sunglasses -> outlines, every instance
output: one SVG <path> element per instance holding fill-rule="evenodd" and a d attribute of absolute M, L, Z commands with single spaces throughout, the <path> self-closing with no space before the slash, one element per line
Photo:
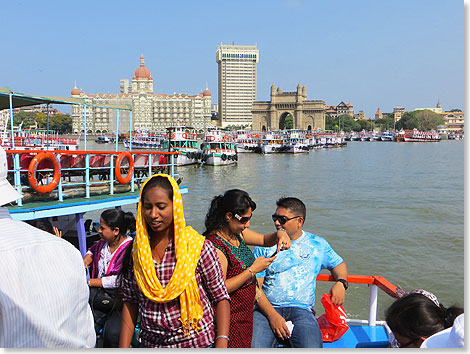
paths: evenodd
<path fill-rule="evenodd" d="M 243 217 L 237 214 L 234 214 L 234 216 L 240 223 L 245 224 L 252 218 L 252 215 L 248 217 Z"/>
<path fill-rule="evenodd" d="M 416 342 L 419 338 L 413 339 L 403 344 L 402 344 L 395 338 L 392 344 L 396 345 L 395 346 L 395 347 L 402 348 L 406 348 L 410 346 L 412 344 Z"/>
<path fill-rule="evenodd" d="M 279 221 L 280 224 L 283 225 L 288 221 L 293 219 L 301 217 L 302 216 L 296 216 L 289 218 L 285 216 L 281 215 L 273 214 L 272 217 L 273 222 Z"/>

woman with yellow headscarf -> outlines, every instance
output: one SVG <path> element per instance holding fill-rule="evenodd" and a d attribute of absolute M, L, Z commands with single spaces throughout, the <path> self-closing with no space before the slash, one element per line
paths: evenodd
<path fill-rule="evenodd" d="M 148 179 L 141 187 L 137 211 L 136 236 L 126 255 L 121 276 L 123 304 L 120 347 L 129 347 L 138 316 L 140 317 L 140 339 L 142 347 L 179 347 L 183 348 L 196 347 L 227 347 L 230 312 L 229 298 L 215 248 L 191 227 L 185 224 L 182 200 L 178 185 L 172 177 L 164 174 L 157 174 Z"/>

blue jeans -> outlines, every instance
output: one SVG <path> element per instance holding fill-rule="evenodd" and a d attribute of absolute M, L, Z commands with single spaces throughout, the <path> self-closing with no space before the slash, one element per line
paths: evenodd
<path fill-rule="evenodd" d="M 276 337 L 272 331 L 267 318 L 260 312 L 258 308 L 254 309 L 252 348 L 273 348 L 282 347 L 305 348 L 323 348 L 322 335 L 316 318 L 313 312 L 309 310 L 292 307 L 274 308 L 286 321 L 290 321 L 295 325 L 290 338 L 286 340 L 282 340 Z"/>

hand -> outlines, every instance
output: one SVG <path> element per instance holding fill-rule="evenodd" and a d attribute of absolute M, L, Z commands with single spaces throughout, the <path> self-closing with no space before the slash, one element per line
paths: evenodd
<path fill-rule="evenodd" d="M 62 231 L 57 228 L 58 227 L 53 226 L 53 229 L 54 233 L 57 237 L 62 238 Z"/>
<path fill-rule="evenodd" d="M 228 348 L 228 343 L 227 339 L 223 338 L 218 338 L 215 343 L 215 348 Z"/>
<path fill-rule="evenodd" d="M 274 256 L 270 258 L 267 258 L 262 256 L 255 259 L 255 260 L 251 266 L 249 267 L 255 274 L 260 272 L 264 270 L 269 267 L 269 266 L 276 258 L 276 256 Z"/>
<path fill-rule="evenodd" d="M 290 338 L 290 332 L 286 324 L 286 320 L 280 315 L 276 312 L 276 313 L 272 318 L 268 318 L 270 326 L 274 334 L 279 338 L 283 340 Z"/>
<path fill-rule="evenodd" d="M 330 291 L 331 296 L 331 300 L 334 305 L 337 306 L 343 305 L 345 298 L 345 289 L 342 283 L 338 282 L 336 282 L 333 286 Z"/>
<path fill-rule="evenodd" d="M 291 240 L 287 233 L 284 229 L 281 229 L 277 231 L 278 242 L 277 243 L 277 251 L 283 251 L 289 249 L 291 245 Z"/>

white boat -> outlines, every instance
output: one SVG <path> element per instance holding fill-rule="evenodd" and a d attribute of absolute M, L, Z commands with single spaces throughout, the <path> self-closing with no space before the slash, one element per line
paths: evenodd
<path fill-rule="evenodd" d="M 252 132 L 244 130 L 239 130 L 235 132 L 235 145 L 238 153 L 247 153 L 251 152 L 260 153 L 261 151 L 260 142 L 260 138 L 259 134 Z"/>
<path fill-rule="evenodd" d="M 137 131 L 132 136 L 131 142 L 128 138 L 123 141 L 123 144 L 126 149 L 130 149 L 132 145 L 132 149 L 158 149 L 162 148 L 162 144 L 166 137 L 165 133 L 161 132 L 157 132 L 153 133 L 143 129 Z"/>
<path fill-rule="evenodd" d="M 307 153 L 309 150 L 308 142 L 306 138 L 306 132 L 301 130 L 295 129 L 289 130 L 288 136 L 284 140 L 284 145 L 288 148 L 283 152 L 290 153 Z"/>
<path fill-rule="evenodd" d="M 283 151 L 281 150 L 286 150 L 283 148 L 284 144 L 282 135 L 269 132 L 265 134 L 265 135 L 260 141 L 261 153 L 265 154 L 278 153 Z"/>
<path fill-rule="evenodd" d="M 381 141 L 395 141 L 396 139 L 394 133 L 389 131 L 383 131 L 381 136 L 380 137 Z"/>
<path fill-rule="evenodd" d="M 0 141 L 0 145 L 6 150 L 10 149 L 19 150 L 63 150 L 76 151 L 79 147 L 79 138 L 64 138 L 59 136 L 58 132 L 50 130 L 19 130 L 14 132 L 14 141 L 12 142 L 10 131 L 5 131 L 1 134 Z"/>
<path fill-rule="evenodd" d="M 206 132 L 204 137 L 204 141 L 202 145 L 202 149 L 200 150 L 201 156 L 201 162 L 208 165 L 215 165 L 213 166 L 235 164 L 238 160 L 238 156 L 233 137 L 222 130 L 217 129 L 213 129 Z"/>
<path fill-rule="evenodd" d="M 114 138 L 114 137 L 107 135 L 100 135 L 99 137 L 98 135 L 95 141 L 96 142 L 100 144 L 111 143 L 115 141 Z"/>
<path fill-rule="evenodd" d="M 197 163 L 201 157 L 198 147 L 196 130 L 194 128 L 185 126 L 173 126 L 166 129 L 170 132 L 167 134 L 167 139 L 163 142 L 162 147 L 163 150 L 180 152 L 180 154 L 175 156 L 177 165 L 188 165 Z"/>

